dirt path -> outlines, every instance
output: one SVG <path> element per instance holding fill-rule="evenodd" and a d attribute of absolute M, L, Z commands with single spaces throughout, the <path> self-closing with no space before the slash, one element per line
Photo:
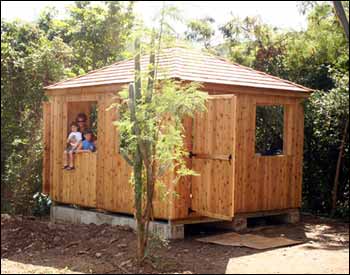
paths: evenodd
<path fill-rule="evenodd" d="M 218 245 L 201 243 L 195 240 L 203 229 L 199 227 L 191 228 L 197 235 L 188 237 L 186 240 L 167 243 L 156 241 L 152 242 L 153 257 L 142 267 L 138 268 L 135 262 L 135 234 L 127 228 L 103 225 L 99 226 L 94 225 L 53 224 L 45 220 L 37 220 L 20 217 L 10 217 L 1 215 L 1 274 L 22 273 L 52 273 L 105 273 L 109 274 L 132 273 L 182 273 L 221 274 L 226 272 L 243 273 L 316 273 L 349 273 L 349 228 L 348 224 L 308 217 L 304 217 L 304 222 L 296 226 L 281 226 L 265 230 L 266 234 L 283 234 L 290 237 L 303 239 L 307 238 L 308 242 L 302 245 L 265 251 L 260 251 L 242 247 L 226 247 Z"/>
<path fill-rule="evenodd" d="M 304 244 L 285 248 L 276 249 L 262 253 L 235 258 L 230 259 L 226 271 L 227 274 L 261 274 L 259 273 L 276 274 L 280 273 L 289 274 L 349 274 L 349 235 L 343 230 L 338 231 L 334 227 L 325 224 L 317 225 L 305 225 L 308 230 L 305 232 L 308 242 Z"/>
<path fill-rule="evenodd" d="M 2 274 L 81 274 L 83 273 L 74 272 L 70 270 L 67 268 L 62 269 L 58 269 L 51 267 L 40 266 L 29 264 L 22 263 L 5 259 L 1 259 L 1 268 Z"/>

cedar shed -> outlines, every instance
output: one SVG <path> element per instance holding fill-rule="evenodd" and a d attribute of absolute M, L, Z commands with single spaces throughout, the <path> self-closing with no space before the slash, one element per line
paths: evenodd
<path fill-rule="evenodd" d="M 188 166 L 198 172 L 200 176 L 184 177 L 176 185 L 172 184 L 172 174 L 167 175 L 165 181 L 170 189 L 179 195 L 161 199 L 159 194 L 155 193 L 154 210 L 155 219 L 186 223 L 197 220 L 211 219 L 229 221 L 243 215 L 264 215 L 268 213 L 294 211 L 299 209 L 301 205 L 304 126 L 303 102 L 313 91 L 300 85 L 239 65 L 200 51 L 180 47 L 164 49 L 159 56 L 159 62 L 162 72 L 159 77 L 167 77 L 185 81 L 196 81 L 202 83 L 204 91 L 208 92 L 207 112 L 184 121 L 187 148 L 191 153 L 187 161 Z M 49 194 L 54 202 L 125 214 L 133 215 L 133 190 L 129 182 L 130 168 L 119 153 L 118 142 L 118 131 L 111 123 L 118 118 L 115 111 L 106 111 L 107 107 L 117 99 L 118 91 L 134 79 L 134 60 L 125 60 L 88 73 L 84 75 L 45 87 L 45 92 L 49 100 L 43 103 L 44 145 L 43 192 Z M 75 170 L 69 171 L 63 170 L 63 155 L 70 124 L 81 111 L 87 114 L 90 121 L 93 108 L 97 115 L 97 152 L 76 153 Z M 257 108 L 272 107 L 282 108 L 283 122 L 281 136 L 283 140 L 281 150 L 276 154 L 265 154 L 256 151 Z M 146 70 L 149 57 L 144 55 L 141 59 L 142 70 Z"/>

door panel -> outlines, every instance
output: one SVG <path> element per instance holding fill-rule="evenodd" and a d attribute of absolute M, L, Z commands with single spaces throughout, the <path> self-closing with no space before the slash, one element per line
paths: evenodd
<path fill-rule="evenodd" d="M 192 167 L 200 176 L 192 176 L 192 209 L 205 216 L 227 220 L 232 220 L 234 211 L 233 207 L 234 189 L 233 175 L 234 171 L 234 157 L 233 153 L 234 143 L 235 115 L 235 101 L 236 97 L 232 95 L 227 95 L 223 96 L 211 96 L 207 103 L 207 112 L 195 116 L 193 122 L 193 138 Z"/>

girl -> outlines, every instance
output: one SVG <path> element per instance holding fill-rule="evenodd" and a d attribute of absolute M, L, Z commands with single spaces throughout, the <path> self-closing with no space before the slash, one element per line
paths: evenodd
<path fill-rule="evenodd" d="M 71 131 L 68 137 L 67 142 L 67 147 L 65 151 L 64 150 L 65 156 L 64 165 L 63 169 L 70 170 L 74 169 L 74 154 L 82 140 L 82 136 L 81 132 L 78 131 L 78 126 L 75 122 L 71 122 Z"/>

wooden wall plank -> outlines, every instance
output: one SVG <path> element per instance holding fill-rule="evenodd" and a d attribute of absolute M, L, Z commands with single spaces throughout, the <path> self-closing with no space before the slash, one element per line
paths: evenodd
<path fill-rule="evenodd" d="M 50 194 L 50 189 L 51 181 L 50 177 L 51 173 L 50 165 L 51 159 L 50 155 L 51 153 L 51 115 L 52 117 L 51 110 L 51 103 L 49 102 L 43 102 L 42 109 L 43 107 L 43 161 L 42 180 L 43 184 L 42 191 L 45 194 Z"/>
<path fill-rule="evenodd" d="M 179 181 L 173 186 L 173 192 L 177 195 L 170 198 L 169 211 L 170 219 L 183 219 L 189 216 L 189 209 L 191 209 L 191 195 L 192 185 L 191 176 L 187 176 L 185 177 L 181 177 Z M 184 141 L 185 147 L 188 152 L 192 151 L 192 136 L 193 122 L 193 118 L 189 117 L 185 117 L 183 121 L 184 130 L 183 134 L 185 135 Z M 188 168 L 192 168 L 192 159 L 188 157 L 184 159 Z"/>
<path fill-rule="evenodd" d="M 75 170 L 62 170 L 62 185 L 64 189 L 62 195 L 60 202 L 79 205 L 89 207 L 96 207 L 96 169 L 97 153 L 93 152 L 79 152 L 74 155 L 75 159 Z"/>
<path fill-rule="evenodd" d="M 300 172 L 302 169 L 302 146 L 303 134 L 303 112 L 299 110 L 301 100 L 296 98 L 265 96 L 238 95 L 237 98 L 237 124 L 236 131 L 238 131 L 236 144 L 235 189 L 235 213 L 241 213 L 252 212 L 300 207 L 301 185 L 301 180 Z M 255 127 L 256 105 L 284 105 L 284 151 L 282 156 L 259 156 L 255 154 Z"/>
<path fill-rule="evenodd" d="M 105 195 L 107 193 L 105 189 L 104 173 L 105 163 L 105 152 L 107 148 L 105 146 L 105 137 L 106 139 L 105 133 L 106 129 L 105 128 L 105 111 L 106 107 L 105 100 L 106 95 L 100 95 L 98 103 L 98 126 L 97 149 L 97 203 L 97 207 L 102 209 L 106 209 L 106 201 L 107 199 Z"/>
<path fill-rule="evenodd" d="M 54 103 L 53 128 L 53 155 L 52 153 L 53 159 L 52 165 L 53 173 L 53 186 L 54 184 L 53 192 L 53 196 L 54 200 L 59 200 L 59 180 L 58 175 L 59 177 L 58 157 L 59 159 L 58 152 L 58 144 L 59 136 L 61 133 L 59 132 L 58 121 L 58 116 L 60 104 L 57 96 L 54 99 Z"/>
<path fill-rule="evenodd" d="M 104 95 L 99 95 L 98 98 L 97 109 L 98 107 L 98 113 L 97 117 L 98 121 L 98 127 L 97 132 L 98 130 L 97 143 L 97 157 L 96 178 L 96 182 L 97 186 L 96 193 L 96 202 L 97 208 L 103 209 L 104 205 L 104 183 L 103 178 L 104 160 L 103 156 L 104 152 L 104 112 L 102 111 L 105 107 L 104 102 Z"/>

